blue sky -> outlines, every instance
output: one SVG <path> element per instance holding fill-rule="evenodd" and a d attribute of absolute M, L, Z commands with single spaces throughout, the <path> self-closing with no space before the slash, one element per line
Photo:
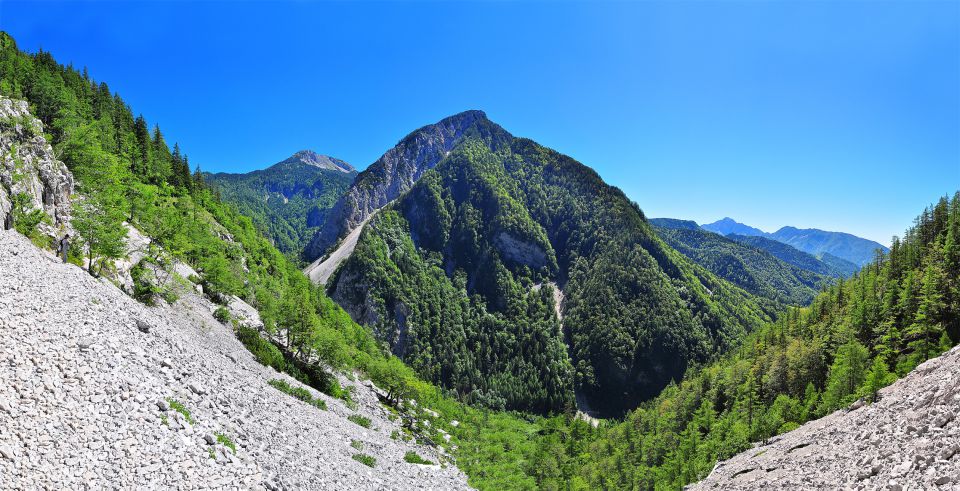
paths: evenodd
<path fill-rule="evenodd" d="M 245 171 L 269 165 L 305 147 L 366 167 L 411 130 L 465 109 L 479 108 L 515 135 L 529 137 L 588 164 L 638 202 L 648 215 L 687 218 L 703 223 L 728 216 L 769 231 L 788 225 L 846 231 L 888 244 L 891 235 L 901 233 L 925 205 L 960 188 L 960 2 L 827 2 L 515 3 L 361 2 L 323 3 L 127 2 L 65 3 L 0 1 L 0 27 L 14 36 L 22 49 L 51 51 L 58 60 L 88 67 L 93 78 L 105 81 L 151 122 L 159 122 L 169 141 L 178 141 L 194 162 L 211 171 Z"/>

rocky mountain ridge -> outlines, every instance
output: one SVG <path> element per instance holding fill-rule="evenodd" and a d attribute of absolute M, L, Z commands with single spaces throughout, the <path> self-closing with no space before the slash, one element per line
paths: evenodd
<path fill-rule="evenodd" d="M 414 131 L 358 175 L 350 189 L 334 205 L 326 222 L 309 243 L 304 252 L 304 259 L 311 262 L 321 256 L 336 242 L 355 228 L 374 212 L 410 189 L 423 173 L 437 165 L 463 137 L 465 131 L 477 128 L 476 121 L 487 121 L 485 113 L 476 109 L 460 113 Z M 504 131 L 497 126 L 493 131 Z"/>

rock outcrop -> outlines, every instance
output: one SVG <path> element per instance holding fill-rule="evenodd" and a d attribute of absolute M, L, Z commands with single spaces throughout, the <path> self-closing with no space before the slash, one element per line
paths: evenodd
<path fill-rule="evenodd" d="M 213 305 L 187 285 L 175 304 L 150 308 L 138 303 L 106 280 L 97 280 L 71 264 L 63 264 L 14 231 L 0 231 L 0 381 L 0 487 L 18 489 L 154 489 L 466 489 L 466 477 L 453 466 L 421 465 L 404 462 L 404 454 L 411 450 L 437 463 L 442 455 L 437 450 L 390 438 L 401 426 L 377 402 L 375 386 L 341 379 L 341 384 L 352 385 L 356 407 L 306 388 L 314 398 L 324 401 L 329 409 L 324 411 L 283 393 L 266 383 L 275 378 L 300 387 L 294 379 L 258 364 L 225 325 L 212 318 Z M 351 457 L 362 453 L 377 459 L 374 469 Z M 355 413 L 372 420 L 368 429 L 347 419 Z"/>
<path fill-rule="evenodd" d="M 52 148 L 43 135 L 43 124 L 32 115 L 26 102 L 0 96 L 0 226 L 12 211 L 14 197 L 19 194 L 27 196 L 30 209 L 43 210 L 51 222 L 38 225 L 42 232 L 53 237 L 59 237 L 69 225 L 71 210 L 71 197 L 74 185 L 73 176 L 64 163 L 56 159 Z"/>
<path fill-rule="evenodd" d="M 693 489 L 882 489 L 896 490 L 917 489 L 957 489 L 960 485 L 960 347 L 956 347 L 940 357 L 927 361 L 905 377 L 880 392 L 880 401 L 867 405 L 861 402 L 772 439 L 767 445 L 760 445 L 719 464 L 704 481 L 694 485 Z"/>
<path fill-rule="evenodd" d="M 304 258 L 312 261 L 323 255 L 331 246 L 366 220 L 371 214 L 410 189 L 417 180 L 428 170 L 433 168 L 444 159 L 465 134 L 472 130 L 483 131 L 481 123 L 491 124 L 482 111 L 470 110 L 444 119 L 437 123 L 420 128 L 409 135 L 388 151 L 367 169 L 359 174 L 348 192 L 333 207 L 326 222 L 304 251 Z"/>

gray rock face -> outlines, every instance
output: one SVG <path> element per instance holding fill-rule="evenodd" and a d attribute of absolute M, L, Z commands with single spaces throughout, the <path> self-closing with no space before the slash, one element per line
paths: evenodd
<path fill-rule="evenodd" d="M 878 402 L 839 411 L 772 439 L 768 445 L 756 447 L 718 464 L 710 475 L 692 489 L 939 489 L 952 489 L 960 480 L 960 423 L 956 417 L 960 407 L 960 347 L 956 347 L 940 357 L 927 361 L 905 377 L 880 392 L 881 398 Z"/>
<path fill-rule="evenodd" d="M 454 115 L 435 124 L 423 127 L 409 135 L 358 176 L 348 192 L 337 203 L 331 211 L 328 219 L 304 252 L 305 258 L 311 261 L 321 256 L 341 237 L 353 230 L 375 211 L 409 190 L 422 174 L 442 161 L 468 130 L 479 122 L 488 120 L 483 112 L 474 110 Z"/>
<path fill-rule="evenodd" d="M 391 439 L 391 432 L 400 430 L 401 421 L 391 421 L 370 385 L 341 378 L 341 385 L 352 386 L 357 409 L 306 387 L 313 397 L 325 401 L 329 410 L 319 410 L 266 384 L 276 378 L 301 388 L 294 379 L 258 364 L 227 328 L 211 316 L 210 302 L 186 286 L 176 304 L 145 307 L 108 282 L 98 281 L 73 265 L 58 263 L 18 233 L 0 231 L 0 396 L 0 489 L 467 489 L 466 477 L 453 466 L 420 466 L 404 462 L 404 454 L 411 450 L 437 462 L 439 450 Z M 352 440 L 363 442 L 363 452 L 377 458 L 373 469 L 353 460 Z M 358 413 L 372 420 L 371 428 L 360 427 L 346 418 Z M 151 325 L 147 336 L 135 327 L 138 319 Z M 224 443 L 217 435 L 224 435 L 236 448 Z"/>
<path fill-rule="evenodd" d="M 529 266 L 535 269 L 541 268 L 547 264 L 547 256 L 544 250 L 536 244 L 520 240 L 508 233 L 504 232 L 500 232 L 494 240 L 496 246 L 506 259 Z"/>
<path fill-rule="evenodd" d="M 44 137 L 42 123 L 30 114 L 27 102 L 0 97 L 0 225 L 11 211 L 13 196 L 22 193 L 28 196 L 33 209 L 42 209 L 52 221 L 52 225 L 40 224 L 41 232 L 54 237 L 62 236 L 70 221 L 71 209 L 70 199 L 74 186 L 73 176 L 64 163 L 56 159 L 52 149 Z"/>

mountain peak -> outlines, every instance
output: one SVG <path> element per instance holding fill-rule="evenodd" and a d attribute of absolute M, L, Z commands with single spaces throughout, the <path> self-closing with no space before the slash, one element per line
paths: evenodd
<path fill-rule="evenodd" d="M 732 233 L 740 235 L 753 236 L 767 236 L 768 234 L 761 230 L 741 223 L 729 217 L 724 218 L 712 223 L 702 225 L 701 228 L 723 235 L 727 235 Z"/>
<path fill-rule="evenodd" d="M 346 173 L 354 172 L 356 170 L 351 165 L 344 161 L 324 155 L 319 154 L 311 150 L 300 150 L 285 160 L 279 163 L 284 164 L 299 163 L 327 170 L 334 170 Z"/>

